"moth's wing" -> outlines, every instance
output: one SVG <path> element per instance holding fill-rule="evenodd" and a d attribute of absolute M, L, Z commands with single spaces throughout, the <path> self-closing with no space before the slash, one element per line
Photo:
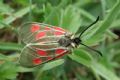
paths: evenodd
<path fill-rule="evenodd" d="M 25 66 L 26 67 L 32 67 L 49 61 L 61 56 L 66 53 L 70 51 L 65 47 L 64 48 L 59 45 L 58 41 L 62 36 L 66 36 L 63 34 L 65 34 L 68 32 L 63 29 L 62 28 L 49 25 L 48 25 L 41 23 L 26 23 L 28 24 L 24 24 L 19 30 L 20 32 L 20 38 L 26 45 L 24 49 L 23 49 L 21 53 L 20 60 L 21 65 Z"/>
<path fill-rule="evenodd" d="M 62 47 L 57 47 L 60 46 L 56 43 L 57 44 L 51 44 L 47 45 L 49 44 L 45 45 L 39 44 L 34 44 L 26 46 L 22 51 L 19 62 L 20 62 L 21 65 L 25 67 L 33 67 L 47 62 L 60 57 L 67 53 L 71 52 L 70 51 L 69 49 Z M 52 48 L 46 48 L 47 46 L 50 47 Z"/>
<path fill-rule="evenodd" d="M 24 42 L 26 44 L 30 43 L 34 43 L 41 42 L 39 40 L 42 38 L 47 38 L 45 37 L 54 36 L 52 37 L 57 36 L 55 37 L 62 35 L 64 35 L 67 31 L 59 27 L 57 27 L 49 25 L 46 24 L 33 22 L 34 23 L 27 23 L 22 25 L 19 29 L 19 35 L 20 41 L 21 39 L 23 43 Z"/>

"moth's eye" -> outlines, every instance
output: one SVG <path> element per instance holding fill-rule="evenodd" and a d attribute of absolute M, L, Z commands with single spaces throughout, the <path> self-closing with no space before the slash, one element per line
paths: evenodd
<path fill-rule="evenodd" d="M 75 38 L 74 40 L 73 38 L 73 42 L 77 44 L 80 44 L 81 40 L 79 38 Z"/>

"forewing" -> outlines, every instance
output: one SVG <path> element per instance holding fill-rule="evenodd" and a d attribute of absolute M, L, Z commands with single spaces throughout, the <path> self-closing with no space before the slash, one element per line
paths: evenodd
<path fill-rule="evenodd" d="M 30 43 L 34 43 L 41 42 L 41 39 L 44 40 L 43 38 L 47 38 L 48 41 L 49 39 L 49 37 L 58 37 L 62 36 L 66 33 L 68 32 L 63 29 L 62 28 L 49 25 L 46 24 L 33 22 L 34 23 L 27 23 L 22 25 L 19 30 L 19 36 L 21 41 L 22 39 L 22 43 L 23 42 L 26 44 Z"/>

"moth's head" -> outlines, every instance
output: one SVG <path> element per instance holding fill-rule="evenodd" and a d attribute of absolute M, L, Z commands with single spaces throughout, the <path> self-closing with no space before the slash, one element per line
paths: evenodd
<path fill-rule="evenodd" d="M 75 37 L 75 35 L 72 35 L 70 38 L 71 42 L 71 46 L 74 48 L 78 47 L 80 45 L 81 41 L 82 40 L 78 37 Z"/>
<path fill-rule="evenodd" d="M 73 41 L 77 46 L 81 43 L 81 39 L 77 37 L 73 39 Z"/>
<path fill-rule="evenodd" d="M 93 25 L 98 22 L 99 18 L 99 15 L 96 20 L 88 26 L 82 31 L 81 32 L 76 38 L 73 34 L 70 39 L 72 40 L 72 43 L 71 43 L 73 47 L 78 47 L 80 43 L 81 44 L 82 43 L 81 38 L 81 37 L 84 33 L 86 31 Z M 78 31 L 74 34 L 78 34 L 80 29 L 78 29 Z"/>

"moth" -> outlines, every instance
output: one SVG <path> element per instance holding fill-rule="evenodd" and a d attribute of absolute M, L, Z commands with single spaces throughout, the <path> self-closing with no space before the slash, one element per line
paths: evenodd
<path fill-rule="evenodd" d="M 83 45 L 88 48 L 96 52 L 101 55 L 102 55 L 101 52 L 92 48 L 91 48 L 84 44 L 83 43 L 81 39 L 81 35 L 89 28 L 93 25 L 99 20 L 99 15 L 98 18 L 92 23 L 81 32 L 82 33 L 78 35 L 80 36 L 77 36 L 70 32 L 62 28 L 50 25 L 47 24 L 34 22 L 30 23 L 26 23 L 21 26 L 19 30 L 19 37 L 20 39 L 24 44 L 25 45 L 21 52 L 20 58 L 19 61 L 22 66 L 27 67 L 33 67 L 47 62 L 61 57 L 64 56 L 64 55 L 72 52 L 72 49 L 76 48 L 80 45 Z"/>

